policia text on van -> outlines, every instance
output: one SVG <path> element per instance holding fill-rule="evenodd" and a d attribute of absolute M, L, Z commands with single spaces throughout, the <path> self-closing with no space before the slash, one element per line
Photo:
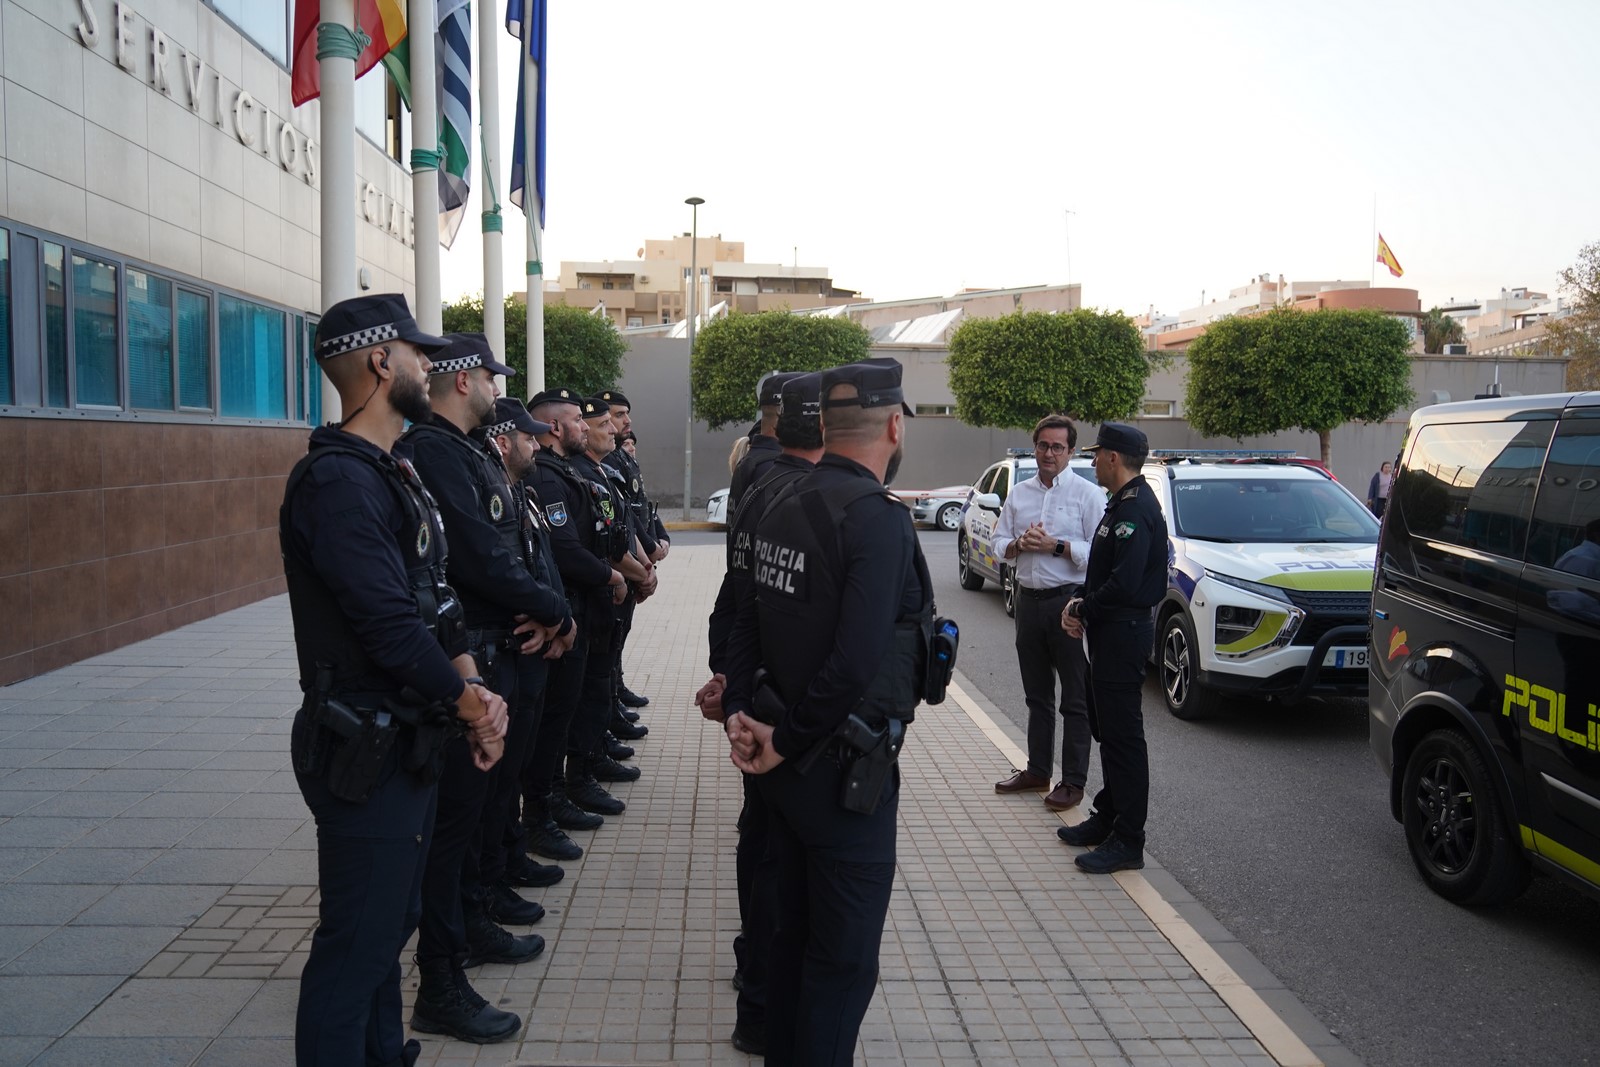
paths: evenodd
<path fill-rule="evenodd" d="M 1462 904 L 1503 902 L 1519 894 L 1536 868 L 1600 897 L 1600 545 L 1600 393 L 1488 399 L 1421 409 L 1411 420 L 1381 533 L 1373 593 L 1369 699 L 1371 746 L 1391 782 L 1391 803 L 1419 872 L 1435 891 Z"/>

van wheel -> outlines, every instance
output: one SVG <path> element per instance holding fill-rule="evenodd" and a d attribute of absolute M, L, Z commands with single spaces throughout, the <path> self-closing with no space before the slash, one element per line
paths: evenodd
<path fill-rule="evenodd" d="M 1014 618 L 1016 609 L 1016 600 L 1017 594 L 1015 577 L 1013 571 L 1008 567 L 1001 566 L 1001 581 L 1004 611 L 1007 617 Z"/>
<path fill-rule="evenodd" d="M 1514 899 L 1527 888 L 1530 872 L 1519 842 L 1511 837 L 1486 764 L 1470 740 L 1456 729 L 1439 729 L 1425 736 L 1412 752 L 1405 766 L 1401 796 L 1403 825 L 1411 857 L 1428 886 L 1446 899 L 1465 905 L 1499 904 Z"/>
<path fill-rule="evenodd" d="M 975 573 L 970 566 L 970 546 L 967 538 L 964 533 L 959 535 L 958 544 L 958 579 L 962 590 L 975 591 L 982 588 L 984 580 L 982 576 Z"/>
<path fill-rule="evenodd" d="M 1199 683 L 1198 650 L 1191 625 L 1184 612 L 1179 609 L 1169 616 L 1164 625 L 1159 657 L 1160 679 L 1167 711 L 1180 720 L 1195 720 L 1207 717 L 1215 711 L 1219 702 L 1217 694 Z"/>

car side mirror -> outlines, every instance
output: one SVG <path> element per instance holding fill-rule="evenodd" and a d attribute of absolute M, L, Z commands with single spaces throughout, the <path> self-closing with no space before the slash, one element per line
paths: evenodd
<path fill-rule="evenodd" d="M 1000 510 L 1002 503 L 1000 497 L 993 493 L 980 493 L 974 495 L 971 501 L 972 505 L 989 510 L 996 511 Z"/>

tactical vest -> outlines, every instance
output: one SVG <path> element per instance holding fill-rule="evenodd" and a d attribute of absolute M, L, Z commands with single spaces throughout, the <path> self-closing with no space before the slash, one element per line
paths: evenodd
<path fill-rule="evenodd" d="M 785 466 L 774 470 L 769 467 L 762 477 L 751 487 L 733 516 L 727 541 L 726 570 L 739 578 L 749 581 L 754 579 L 754 559 L 753 554 L 755 530 L 761 516 L 752 509 L 754 504 L 764 502 L 763 513 L 785 488 L 799 478 L 809 473 L 809 469 Z"/>
<path fill-rule="evenodd" d="M 513 496 L 503 463 L 495 446 L 486 440 L 481 442 L 431 423 L 419 423 L 412 426 L 401 439 L 405 441 L 427 438 L 442 440 L 461 450 L 468 469 L 481 517 L 493 526 L 497 544 L 513 558 L 520 558 L 523 550 L 523 536 Z M 484 603 L 468 592 L 463 598 L 468 626 L 476 629 L 505 627 L 508 621 L 504 610 L 496 605 Z"/>
<path fill-rule="evenodd" d="M 301 482 L 317 461 L 335 454 L 355 457 L 375 468 L 392 491 L 404 517 L 403 529 L 416 531 L 413 541 L 402 538 L 399 548 L 406 567 L 407 583 L 422 621 L 447 650 L 462 641 L 464 626 L 460 603 L 446 580 L 447 543 L 437 505 L 408 461 L 385 454 L 378 456 L 354 446 L 335 443 L 316 448 L 299 461 L 287 480 L 284 501 L 280 508 L 280 549 L 284 564 L 296 642 L 302 651 L 302 685 L 311 686 L 319 671 L 329 674 L 329 695 L 393 692 L 401 687 L 370 658 L 331 590 L 307 561 L 299 558 L 291 542 L 292 519 L 290 509 Z"/>
<path fill-rule="evenodd" d="M 878 718 L 911 721 L 926 688 L 926 662 L 933 629 L 934 608 L 931 578 L 919 545 L 914 546 L 913 564 L 923 591 L 921 607 L 896 619 L 890 652 L 874 675 L 856 711 L 870 721 Z M 838 482 L 823 489 L 803 488 L 798 480 L 783 487 L 766 508 L 767 515 L 783 500 L 796 500 L 806 521 L 807 548 L 811 549 L 807 582 L 814 587 L 840 589 L 844 578 L 842 532 L 847 506 L 867 496 L 887 493 L 885 486 L 864 478 Z M 803 694 L 782 693 L 790 706 Z M 760 535 L 755 538 L 758 562 L 763 553 Z"/>
<path fill-rule="evenodd" d="M 599 502 L 602 491 L 587 478 L 574 469 L 570 459 L 548 450 L 541 450 L 536 456 L 536 462 L 552 471 L 569 487 L 575 498 L 585 503 L 593 519 L 587 524 L 580 522 L 577 515 L 568 516 L 580 533 L 580 539 L 586 548 L 602 558 L 606 558 L 609 544 L 609 522 L 600 510 Z"/>
<path fill-rule="evenodd" d="M 609 483 L 612 472 L 603 464 L 599 464 L 585 457 L 586 461 L 595 467 L 601 479 L 596 480 L 574 465 L 574 473 L 584 481 L 590 492 L 597 521 L 596 526 L 598 541 L 605 559 L 613 563 L 617 562 L 630 550 L 632 543 L 631 529 L 626 520 L 626 506 Z"/>

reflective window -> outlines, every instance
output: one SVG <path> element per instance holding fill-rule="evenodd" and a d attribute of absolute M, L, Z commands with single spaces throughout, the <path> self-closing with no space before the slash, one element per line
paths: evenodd
<path fill-rule="evenodd" d="M 1565 418 L 1552 441 L 1540 488 L 1526 555 L 1528 563 L 1581 573 L 1600 580 L 1600 419 Z"/>
<path fill-rule="evenodd" d="M 1391 496 L 1398 500 L 1412 539 L 1427 539 L 1521 560 L 1539 472 L 1554 423 L 1549 421 L 1426 426 L 1420 431 L 1405 468 L 1398 476 Z M 1416 553 L 1425 560 L 1435 554 L 1418 543 Z"/>
<path fill-rule="evenodd" d="M 288 30 L 292 9 L 292 0 L 211 0 L 212 6 L 229 20 L 257 45 L 283 65 L 288 65 Z"/>
<path fill-rule="evenodd" d="M 11 333 L 10 326 L 11 316 L 9 232 L 0 228 L 0 403 L 7 404 L 12 403 L 13 393 L 11 357 Z"/>
<path fill-rule="evenodd" d="M 67 379 L 67 345 L 65 267 L 65 251 L 62 245 L 43 242 L 43 278 L 45 322 L 46 405 L 64 409 L 68 404 Z"/>
<path fill-rule="evenodd" d="M 211 384 L 211 366 L 210 297 L 180 289 L 178 296 L 178 322 L 179 405 L 185 408 L 209 409 L 213 406 Z"/>
<path fill-rule="evenodd" d="M 168 280 L 131 268 L 127 271 L 128 367 L 131 405 L 135 408 L 169 410 L 173 409 L 173 320 L 172 285 Z"/>
<path fill-rule="evenodd" d="M 286 387 L 285 316 L 283 312 L 228 296 L 219 296 L 220 408 L 223 416 L 286 419 Z"/>
<path fill-rule="evenodd" d="M 71 258 L 73 323 L 72 337 L 76 406 L 119 406 L 121 402 L 118 374 L 117 299 L 117 265 L 74 253 Z"/>
<path fill-rule="evenodd" d="M 1168 482 L 1173 498 L 1174 529 L 1180 536 L 1221 543 L 1377 543 L 1379 524 L 1361 503 L 1326 479 L 1240 477 L 1223 479 L 1197 478 Z"/>

